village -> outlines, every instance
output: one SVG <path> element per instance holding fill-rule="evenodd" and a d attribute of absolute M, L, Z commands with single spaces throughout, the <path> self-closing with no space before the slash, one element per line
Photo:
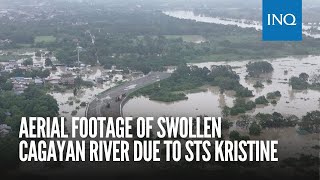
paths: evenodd
<path fill-rule="evenodd" d="M 105 69 L 100 66 L 93 67 L 89 65 L 78 63 L 77 66 L 70 67 L 60 63 L 51 52 L 43 50 L 39 50 L 34 52 L 28 52 L 16 55 L 17 59 L 11 59 L 5 62 L 0 62 L 0 78 L 7 78 L 6 86 L 7 90 L 11 91 L 17 95 L 23 94 L 29 86 L 34 86 L 45 89 L 48 93 L 56 99 L 59 105 L 60 111 L 60 115 L 69 118 L 77 114 L 78 115 L 84 116 L 87 104 L 95 98 L 100 93 L 124 82 L 132 80 L 144 76 L 142 72 L 136 72 L 129 70 L 117 69 L 117 66 L 112 66 L 111 69 Z M 0 120 L 0 136 L 4 136 L 10 133 L 11 127 L 5 124 L 1 124 Z M 7 55 L 3 52 L 0 52 L 0 55 Z"/>

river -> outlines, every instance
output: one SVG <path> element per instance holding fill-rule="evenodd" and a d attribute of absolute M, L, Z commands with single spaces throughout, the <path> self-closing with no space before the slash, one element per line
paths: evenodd
<path fill-rule="evenodd" d="M 312 76 L 320 73 L 320 56 L 311 56 L 296 58 L 292 57 L 275 59 L 271 60 L 267 59 L 264 61 L 269 61 L 274 66 L 274 72 L 266 75 L 260 78 L 252 78 L 246 79 L 245 77 L 247 74 L 245 65 L 250 61 L 209 62 L 205 63 L 191 64 L 201 67 L 206 67 L 210 68 L 213 65 L 231 65 L 240 77 L 240 83 L 254 92 L 255 97 L 251 98 L 253 100 L 258 97 L 274 91 L 280 91 L 282 96 L 276 105 L 260 106 L 246 114 L 253 115 L 259 113 L 267 113 L 278 112 L 284 114 L 292 114 L 301 117 L 307 113 L 307 112 L 320 109 L 320 104 L 319 100 L 320 96 L 320 91 L 312 90 L 309 89 L 301 91 L 292 89 L 288 82 L 292 76 L 299 76 L 300 73 L 305 72 Z M 160 116 L 164 115 L 173 116 L 196 116 L 200 115 L 221 116 L 222 107 L 226 105 L 230 107 L 233 106 L 233 102 L 235 99 L 234 92 L 228 91 L 223 94 L 219 94 L 219 88 L 215 87 L 206 87 L 206 91 L 196 93 L 188 94 L 188 100 L 169 103 L 158 102 L 149 100 L 147 97 L 138 97 L 131 100 L 123 108 L 124 115 L 137 116 Z M 260 81 L 264 84 L 264 88 L 254 88 L 253 86 L 256 81 Z M 266 83 L 270 78 L 273 83 Z M 139 103 L 139 107 L 135 105 Z"/>
<path fill-rule="evenodd" d="M 247 74 L 245 65 L 250 61 L 213 62 L 194 64 L 200 67 L 210 67 L 213 65 L 231 65 L 235 71 L 239 74 L 241 84 L 253 91 L 256 97 L 275 91 L 280 91 L 282 96 L 276 105 L 260 106 L 245 114 L 252 115 L 260 112 L 265 113 L 279 112 L 287 115 L 292 114 L 300 117 L 304 116 L 307 112 L 315 110 L 320 110 L 320 91 L 310 90 L 306 90 L 302 91 L 294 90 L 289 86 L 288 81 L 293 75 L 297 76 L 304 71 L 311 76 L 320 73 L 320 56 L 310 56 L 308 57 L 295 58 L 291 57 L 271 60 L 265 60 L 271 62 L 274 68 L 274 72 L 258 79 L 244 79 Z M 181 101 L 170 103 L 166 103 L 149 100 L 147 97 L 137 97 L 132 99 L 124 106 L 123 111 L 124 116 L 152 116 L 156 117 L 163 116 L 197 116 L 202 115 L 217 116 L 221 116 L 221 108 L 227 105 L 231 107 L 235 99 L 234 92 L 226 92 L 220 95 L 218 87 L 205 87 L 207 90 L 203 92 L 188 94 L 188 100 Z M 281 155 L 281 159 L 288 157 L 294 157 L 301 153 L 308 154 L 319 155 L 318 150 L 312 147 L 319 145 L 319 134 L 312 134 L 300 135 L 296 128 L 272 128 L 270 129 L 264 129 L 261 136 L 250 138 L 262 140 L 278 140 L 279 144 L 278 151 Z M 230 118 L 234 125 L 228 131 L 236 130 L 244 135 L 248 135 L 248 129 L 243 128 L 236 125 L 239 117 Z M 253 86 L 257 80 L 262 81 L 265 87 L 256 89 Z M 267 83 L 268 78 L 272 80 L 272 83 Z M 228 132 L 225 132 L 225 137 L 228 137 Z M 287 75 L 284 71 L 288 71 Z"/>
<path fill-rule="evenodd" d="M 262 23 L 258 21 L 249 20 L 245 19 L 235 19 L 223 17 L 211 17 L 203 15 L 197 15 L 192 11 L 164 11 L 163 13 L 168 16 L 180 19 L 195 20 L 193 21 L 208 23 L 226 25 L 232 25 L 237 26 L 241 28 L 253 28 L 259 31 L 263 30 L 262 29 Z M 319 23 L 313 24 L 304 24 L 303 27 L 303 34 L 310 37 L 316 38 L 320 38 L 320 32 L 319 34 L 320 28 L 320 21 Z M 312 32 L 315 31 L 312 29 L 316 29 L 316 32 Z"/>

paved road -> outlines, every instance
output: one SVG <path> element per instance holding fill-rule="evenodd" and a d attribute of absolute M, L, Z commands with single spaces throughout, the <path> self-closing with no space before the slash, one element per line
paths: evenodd
<path fill-rule="evenodd" d="M 86 117 L 117 117 L 122 116 L 122 105 L 125 101 L 124 97 L 123 99 L 122 97 L 121 101 L 116 102 L 116 98 L 122 95 L 122 94 L 126 94 L 127 95 L 141 88 L 167 78 L 171 75 L 170 73 L 160 72 L 153 72 L 143 77 L 123 84 L 99 94 L 88 106 L 88 108 L 86 112 Z M 110 108 L 106 108 L 108 103 L 110 103 Z"/>

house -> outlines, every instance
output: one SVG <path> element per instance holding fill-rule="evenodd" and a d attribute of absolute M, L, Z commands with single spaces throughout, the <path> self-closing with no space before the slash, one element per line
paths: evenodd
<path fill-rule="evenodd" d="M 32 78 L 18 77 L 13 77 L 11 78 L 10 79 L 13 84 L 15 84 L 28 85 L 33 82 L 33 79 Z"/>
<path fill-rule="evenodd" d="M 43 80 L 40 78 L 35 78 L 34 82 L 35 84 L 40 86 L 44 84 Z"/>
<path fill-rule="evenodd" d="M 39 68 L 43 67 L 43 63 L 34 63 L 33 66 L 35 68 Z"/>
<path fill-rule="evenodd" d="M 0 137 L 2 138 L 9 134 L 11 131 L 11 127 L 5 124 L 0 124 Z"/>
<path fill-rule="evenodd" d="M 60 81 L 61 84 L 66 85 L 74 85 L 75 83 L 75 78 L 73 77 L 62 77 Z"/>
<path fill-rule="evenodd" d="M 45 79 L 46 83 L 53 85 L 58 85 L 61 79 L 60 77 L 49 77 L 51 78 L 47 78 Z"/>
<path fill-rule="evenodd" d="M 95 82 L 102 84 L 104 80 L 102 77 L 96 77 L 95 80 Z"/>
<path fill-rule="evenodd" d="M 12 72 L 14 68 L 15 67 L 11 65 L 7 65 L 5 66 L 3 71 L 6 72 L 12 73 Z"/>
<path fill-rule="evenodd" d="M 18 95 L 23 93 L 25 90 L 26 88 L 27 90 L 28 86 L 23 84 L 13 84 L 13 89 L 14 93 Z"/>

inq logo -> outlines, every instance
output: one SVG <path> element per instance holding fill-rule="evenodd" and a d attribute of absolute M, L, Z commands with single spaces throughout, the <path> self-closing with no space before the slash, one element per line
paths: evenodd
<path fill-rule="evenodd" d="M 268 14 L 268 26 L 273 25 L 275 25 L 276 21 L 279 25 L 283 25 L 283 23 L 286 25 L 290 26 L 294 26 L 298 24 L 296 24 L 296 19 L 295 15 L 291 14 L 287 14 L 283 16 L 283 14 L 281 14 L 278 16 L 275 14 Z"/>
<path fill-rule="evenodd" d="M 263 0 L 263 41 L 302 41 L 302 0 Z"/>

